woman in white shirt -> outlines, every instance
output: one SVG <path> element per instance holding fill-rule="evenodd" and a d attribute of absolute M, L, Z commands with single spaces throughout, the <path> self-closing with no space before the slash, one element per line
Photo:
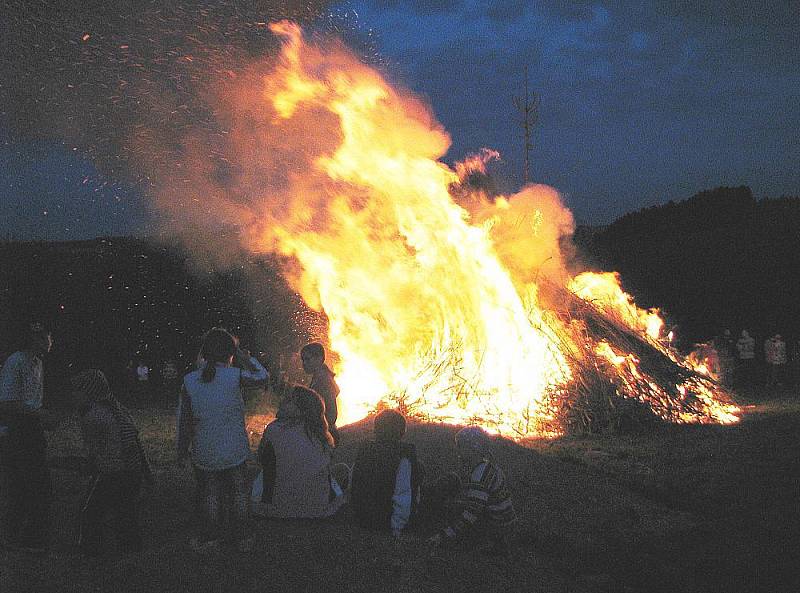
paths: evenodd
<path fill-rule="evenodd" d="M 185 375 L 178 407 L 178 421 L 177 442 L 179 464 L 183 464 L 191 451 L 191 459 L 199 485 L 205 519 L 205 525 L 201 536 L 193 540 L 192 545 L 199 551 L 212 551 L 219 548 L 223 539 L 234 540 L 243 552 L 252 547 L 252 540 L 245 531 L 249 505 L 249 483 L 245 465 L 251 454 L 245 424 L 245 406 L 242 394 L 242 388 L 265 382 L 268 373 L 259 362 L 239 349 L 237 340 L 223 328 L 213 328 L 205 335 L 201 352 L 201 368 Z M 225 528 L 222 521 L 227 514 L 231 523 Z M 224 500 L 229 506 L 228 510 L 220 508 Z"/>

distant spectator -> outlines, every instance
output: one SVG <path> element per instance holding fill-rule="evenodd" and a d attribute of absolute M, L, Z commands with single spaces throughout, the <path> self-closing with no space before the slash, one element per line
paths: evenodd
<path fill-rule="evenodd" d="M 247 357 L 231 334 L 220 328 L 213 328 L 205 335 L 200 355 L 202 367 L 185 375 L 178 406 L 177 452 L 179 464 L 183 463 L 190 453 L 201 495 L 204 514 L 203 533 L 190 542 L 195 550 L 205 552 L 218 550 L 224 539 L 235 542 L 239 550 L 246 551 L 252 546 L 252 539 L 246 531 L 249 503 L 249 481 L 245 465 L 251 453 L 245 423 L 242 390 L 246 386 L 267 381 L 267 371 L 255 358 Z M 224 525 L 226 516 L 230 519 L 229 526 Z"/>
<path fill-rule="evenodd" d="M 344 492 L 349 485 L 349 470 L 337 479 L 332 463 L 333 439 L 326 420 L 324 403 L 317 393 L 303 386 L 294 386 L 280 406 L 276 419 L 266 427 L 261 440 L 258 455 L 263 471 L 261 489 L 260 512 L 269 516 L 288 518 L 323 518 L 335 514 L 344 502 Z"/>
<path fill-rule="evenodd" d="M 43 550 L 47 545 L 50 523 L 51 476 L 46 463 L 46 451 L 47 447 L 43 423 L 43 359 L 52 347 L 51 334 L 39 323 L 34 323 L 27 328 L 24 347 L 7 358 L 0 374 L 0 462 L 5 475 L 8 494 L 8 507 L 4 523 L 9 545 L 28 549 Z"/>
<path fill-rule="evenodd" d="M 485 551 L 491 554 L 506 554 L 508 550 L 508 533 L 511 526 L 516 520 L 516 515 L 503 471 L 494 460 L 491 451 L 491 437 L 479 427 L 471 426 L 460 430 L 456 435 L 455 441 L 459 456 L 468 472 L 468 478 L 450 507 L 451 513 L 442 529 L 428 541 L 434 549 L 440 546 L 472 548 L 485 546 Z"/>
<path fill-rule="evenodd" d="M 755 340 L 751 337 L 746 329 L 743 329 L 740 337 L 736 342 L 736 346 L 738 361 L 737 375 L 738 375 L 737 381 L 743 384 L 751 384 L 754 378 L 755 368 Z"/>
<path fill-rule="evenodd" d="M 795 386 L 800 387 L 800 337 L 794 341 L 794 345 L 792 349 L 792 365 L 794 372 L 794 376 L 793 378 Z"/>
<path fill-rule="evenodd" d="M 141 383 L 147 383 L 150 378 L 150 369 L 144 361 L 140 361 L 136 369 L 136 374 L 137 380 Z"/>
<path fill-rule="evenodd" d="M 312 376 L 308 387 L 322 397 L 325 407 L 325 412 L 329 430 L 334 440 L 334 445 L 339 442 L 339 433 L 336 426 L 338 415 L 337 397 L 340 390 L 335 381 L 335 375 L 325 363 L 325 350 L 322 344 L 314 342 L 303 347 L 301 351 L 301 359 L 304 371 Z"/>
<path fill-rule="evenodd" d="M 143 360 L 139 360 L 134 369 L 134 385 L 135 399 L 140 403 L 150 400 L 151 394 L 150 368 Z"/>
<path fill-rule="evenodd" d="M 780 334 L 775 334 L 773 337 L 765 341 L 764 347 L 765 353 L 765 360 L 767 364 L 767 376 L 766 387 L 771 388 L 783 385 L 787 360 L 786 349 L 786 344 L 783 340 Z"/>
<path fill-rule="evenodd" d="M 718 355 L 720 371 L 719 380 L 725 385 L 730 385 L 732 381 L 732 377 L 735 366 L 734 344 L 732 337 L 731 330 L 726 328 L 723 333 L 714 340 L 714 345 Z"/>
<path fill-rule="evenodd" d="M 375 439 L 361 444 L 356 457 L 350 494 L 354 513 L 360 525 L 372 529 L 386 531 L 390 530 L 396 537 L 409 524 L 419 502 L 421 474 L 414 445 L 401 440 L 406 430 L 406 421 L 403 415 L 394 410 L 384 410 L 375 417 L 374 426 Z"/>
<path fill-rule="evenodd" d="M 115 549 L 123 553 L 141 550 L 142 542 L 138 524 L 138 499 L 142 478 L 152 480 L 149 464 L 139 439 L 138 430 L 131 415 L 112 394 L 105 376 L 100 370 L 85 370 L 72 378 L 73 402 L 79 413 L 83 441 L 89 455 L 86 469 L 93 477 L 81 517 L 80 546 L 83 552 L 92 556 L 99 556 Z M 108 527 L 113 527 L 116 543 L 107 541 Z"/>
<path fill-rule="evenodd" d="M 161 370 L 161 377 L 164 391 L 167 397 L 175 397 L 178 387 L 179 375 L 177 365 L 173 359 L 170 358 L 165 361 Z"/>

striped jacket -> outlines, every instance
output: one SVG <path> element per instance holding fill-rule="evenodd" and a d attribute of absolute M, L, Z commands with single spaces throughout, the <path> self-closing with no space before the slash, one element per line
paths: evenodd
<path fill-rule="evenodd" d="M 468 483 L 463 487 L 456 501 L 456 510 L 453 521 L 442 531 L 445 540 L 454 541 L 459 539 L 474 528 L 501 531 L 516 520 L 516 515 L 502 468 L 489 459 L 484 459 L 471 471 Z"/>

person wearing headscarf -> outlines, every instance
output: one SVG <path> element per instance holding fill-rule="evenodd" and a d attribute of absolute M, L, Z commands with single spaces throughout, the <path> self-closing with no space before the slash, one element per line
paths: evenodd
<path fill-rule="evenodd" d="M 100 370 L 88 369 L 74 376 L 71 380 L 74 404 L 78 411 L 82 438 L 88 453 L 86 468 L 92 477 L 88 493 L 81 514 L 80 548 L 87 555 L 97 556 L 113 551 L 113 543 L 106 541 L 107 525 L 106 517 L 110 515 L 114 518 L 113 529 L 119 552 L 124 553 L 141 550 L 142 540 L 138 523 L 138 499 L 143 479 L 153 479 L 150 467 L 139 437 L 139 432 L 131 415 L 112 393 L 105 375 Z"/>
<path fill-rule="evenodd" d="M 491 553 L 506 553 L 508 529 L 516 520 L 516 515 L 503 471 L 495 461 L 492 454 L 492 438 L 478 426 L 470 426 L 460 430 L 455 436 L 455 444 L 460 459 L 468 472 L 468 478 L 461 488 L 452 506 L 451 516 L 443 528 L 430 538 L 429 542 L 433 548 L 440 546 L 454 547 L 458 546 L 470 547 L 488 543 L 487 551 Z"/>

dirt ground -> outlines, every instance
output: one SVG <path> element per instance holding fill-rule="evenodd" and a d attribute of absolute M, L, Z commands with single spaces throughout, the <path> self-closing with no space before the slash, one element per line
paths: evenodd
<path fill-rule="evenodd" d="M 745 399 L 744 421 L 734 426 L 665 426 L 647 435 L 601 436 L 536 441 L 523 446 L 502 440 L 496 453 L 507 474 L 520 517 L 511 557 L 499 560 L 474 553 L 449 553 L 432 560 L 424 552 L 423 535 L 408 534 L 396 552 L 387 537 L 358 529 L 345 515 L 325 522 L 254 520 L 251 526 L 258 545 L 250 554 L 227 551 L 215 556 L 199 556 L 189 549 L 194 486 L 190 472 L 173 465 L 174 413 L 161 408 L 134 411 L 157 474 L 156 484 L 143 496 L 141 519 L 147 547 L 142 553 L 115 560 L 89 560 L 76 554 L 77 518 L 86 480 L 65 469 L 53 469 L 55 529 L 51 552 L 40 556 L 0 549 L 0 593 L 91 591 L 191 591 L 372 592 L 377 591 L 598 592 L 792 592 L 800 590 L 800 453 L 800 398 L 790 392 L 772 400 Z M 429 475 L 458 468 L 452 445 L 453 426 L 411 424 L 407 438 L 416 444 Z M 53 455 L 78 454 L 80 449 L 75 422 L 67 422 L 49 438 Z M 343 429 L 336 460 L 352 462 L 358 442 L 370 433 L 369 421 Z M 253 418 L 254 437 L 264 419 Z M 391 561 L 396 555 L 401 559 L 399 570 Z"/>

